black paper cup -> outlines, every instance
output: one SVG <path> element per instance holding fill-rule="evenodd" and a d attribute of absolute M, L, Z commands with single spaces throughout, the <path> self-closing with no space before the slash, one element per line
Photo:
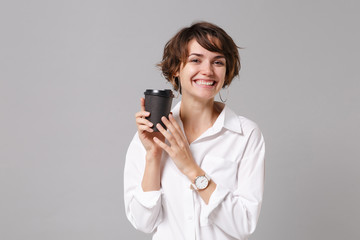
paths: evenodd
<path fill-rule="evenodd" d="M 144 92 L 145 96 L 145 110 L 149 112 L 150 112 L 150 116 L 145 118 L 147 119 L 154 124 L 152 128 L 152 129 L 156 132 L 160 131 L 156 128 L 156 124 L 159 123 L 166 129 L 166 126 L 162 123 L 161 118 L 162 116 L 168 117 L 169 114 L 171 109 L 172 101 L 172 100 L 174 96 L 171 90 L 167 89 L 163 90 L 158 90 L 148 89 Z"/>

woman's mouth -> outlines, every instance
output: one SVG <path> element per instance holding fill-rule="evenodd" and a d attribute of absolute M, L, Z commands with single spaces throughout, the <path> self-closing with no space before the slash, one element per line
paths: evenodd
<path fill-rule="evenodd" d="M 197 85 L 206 86 L 214 86 L 216 82 L 212 80 L 196 80 L 194 81 Z"/>

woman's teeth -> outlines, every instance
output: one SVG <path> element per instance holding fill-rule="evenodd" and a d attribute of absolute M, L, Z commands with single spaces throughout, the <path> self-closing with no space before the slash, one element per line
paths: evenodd
<path fill-rule="evenodd" d="M 214 85 L 215 81 L 211 81 L 199 80 L 194 81 L 197 83 L 195 84 L 202 85 L 210 86 Z"/>

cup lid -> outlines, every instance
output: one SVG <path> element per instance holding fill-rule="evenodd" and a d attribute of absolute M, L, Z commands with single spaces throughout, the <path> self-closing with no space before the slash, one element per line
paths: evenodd
<path fill-rule="evenodd" d="M 165 97 L 174 97 L 172 90 L 168 89 L 160 90 L 151 89 L 147 89 L 144 93 L 146 95 L 151 95 Z"/>

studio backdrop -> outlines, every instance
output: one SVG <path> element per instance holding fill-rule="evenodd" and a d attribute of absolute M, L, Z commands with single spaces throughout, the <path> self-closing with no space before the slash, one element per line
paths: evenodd
<path fill-rule="evenodd" d="M 164 44 L 180 29 L 194 22 L 204 20 L 217 24 L 231 35 L 239 47 L 242 67 L 239 78 L 235 79 L 229 89 L 227 104 L 238 114 L 257 122 L 263 132 L 266 143 L 266 177 L 264 199 L 257 229 L 251 239 L 297 240 L 310 239 L 359 239 L 358 223 L 360 195 L 358 170 L 360 166 L 359 142 L 360 104 L 359 68 L 360 42 L 358 1 L 317 0 L 229 1 L 164 1 L 67 0 L 57 1 L 14 1 L 4 0 L 0 5 L 0 240 L 44 240 L 151 239 L 151 235 L 146 235 L 134 229 L 125 216 L 123 193 L 123 172 L 126 150 L 136 130 L 134 115 L 139 109 L 139 100 L 147 88 L 159 89 L 171 88 L 155 65 L 161 60 Z"/>

